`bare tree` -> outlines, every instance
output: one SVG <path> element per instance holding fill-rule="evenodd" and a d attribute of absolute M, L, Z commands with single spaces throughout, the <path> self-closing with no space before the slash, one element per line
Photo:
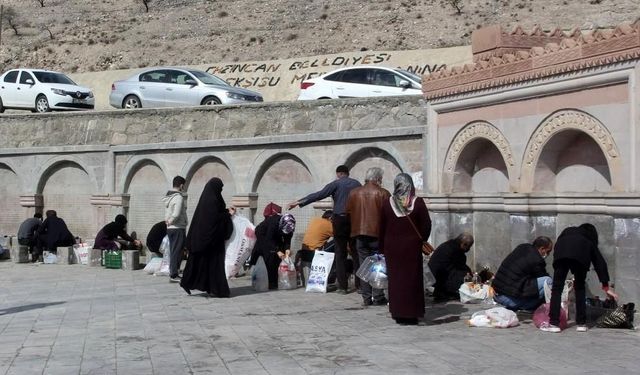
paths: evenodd
<path fill-rule="evenodd" d="M 3 20 L 7 22 L 8 26 L 14 31 L 15 35 L 19 35 L 19 29 L 18 31 L 19 22 L 18 18 L 17 13 L 14 8 L 7 6 L 4 9 L 2 16 Z"/>
<path fill-rule="evenodd" d="M 465 6 L 462 4 L 462 0 L 447 0 L 447 1 L 455 10 L 457 15 L 462 13 L 462 8 Z"/>
<path fill-rule="evenodd" d="M 44 31 L 48 32 L 49 36 L 51 40 L 54 40 L 55 38 L 52 32 L 50 27 L 46 23 L 42 23 L 39 25 L 41 30 Z"/>
<path fill-rule="evenodd" d="M 145 8 L 145 12 L 149 13 L 149 3 L 153 0 L 141 0 L 141 1 L 143 4 Z"/>
<path fill-rule="evenodd" d="M 45 0 L 35 0 L 42 6 L 40 7 L 44 7 L 45 5 Z"/>

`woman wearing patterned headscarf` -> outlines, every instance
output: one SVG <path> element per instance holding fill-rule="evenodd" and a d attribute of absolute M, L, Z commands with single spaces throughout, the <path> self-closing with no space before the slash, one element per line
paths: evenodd
<path fill-rule="evenodd" d="M 290 214 L 280 215 L 281 211 L 281 207 L 276 204 L 271 202 L 265 208 L 264 212 L 265 220 L 258 225 L 255 230 L 256 237 L 256 241 L 250 261 L 250 265 L 255 265 L 259 257 L 262 256 L 266 266 L 269 282 L 269 289 L 278 289 L 278 268 L 280 261 L 284 258 L 286 250 L 290 250 L 291 241 L 295 227 L 295 218 Z"/>
<path fill-rule="evenodd" d="M 385 254 L 386 259 L 388 282 L 389 308 L 392 318 L 399 324 L 405 324 L 416 325 L 424 316 L 424 299 L 422 247 L 422 243 L 429 238 L 431 229 L 431 222 L 427 208 L 423 200 L 415 196 L 415 189 L 410 175 L 401 172 L 394 180 L 394 190 L 392 195 L 382 208 L 379 239 L 380 251 Z"/>
<path fill-rule="evenodd" d="M 186 240 L 186 244 L 189 254 L 180 285 L 189 295 L 191 290 L 195 289 L 207 292 L 210 296 L 223 297 L 230 297 L 230 292 L 225 271 L 225 240 L 231 236 L 233 229 L 231 218 L 222 195 L 223 182 L 218 178 L 212 178 L 206 184 L 194 213 Z"/>

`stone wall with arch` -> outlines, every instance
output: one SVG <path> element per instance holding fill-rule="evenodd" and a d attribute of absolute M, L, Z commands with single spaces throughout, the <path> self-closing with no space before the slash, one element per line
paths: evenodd
<path fill-rule="evenodd" d="M 5 233 L 12 233 L 16 230 L 15 223 L 21 221 L 23 213 L 22 207 L 20 205 L 20 197 L 22 190 L 21 183 L 18 176 L 15 172 L 9 165 L 0 162 L 0 207 L 2 207 L 2 214 L 0 214 L 0 234 Z M 34 211 L 30 214 L 33 215 Z"/>

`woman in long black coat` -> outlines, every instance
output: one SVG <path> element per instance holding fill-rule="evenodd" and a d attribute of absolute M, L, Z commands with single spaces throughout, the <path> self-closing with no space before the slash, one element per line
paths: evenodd
<path fill-rule="evenodd" d="M 394 191 L 389 200 L 384 203 L 381 214 L 379 245 L 386 258 L 388 281 L 389 309 L 392 317 L 399 324 L 416 325 L 424 316 L 424 295 L 423 276 L 422 243 L 428 240 L 431 230 L 431 222 L 427 208 L 423 200 L 415 195 L 415 190 L 412 179 L 408 174 L 402 173 L 397 176 L 394 181 Z"/>
<path fill-rule="evenodd" d="M 230 297 L 230 292 L 225 272 L 225 241 L 231 236 L 233 229 L 232 221 L 224 200 L 221 194 L 224 183 L 218 178 L 212 178 L 205 186 L 191 221 L 186 241 L 186 245 L 189 255 L 180 285 L 188 293 L 194 289 L 203 291 L 212 296 L 221 297 Z"/>

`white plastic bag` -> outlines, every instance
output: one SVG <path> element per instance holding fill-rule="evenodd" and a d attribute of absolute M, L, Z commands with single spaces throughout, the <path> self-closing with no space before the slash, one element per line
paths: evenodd
<path fill-rule="evenodd" d="M 315 250 L 313 259 L 305 292 L 315 292 L 326 293 L 326 290 L 328 282 L 328 278 L 332 265 L 334 257 L 334 253 L 317 250 Z"/>
<path fill-rule="evenodd" d="M 86 243 L 81 243 L 73 246 L 74 252 L 79 264 L 86 265 L 88 265 L 89 255 L 90 252 L 92 248 L 93 247 Z"/>
<path fill-rule="evenodd" d="M 516 313 L 503 307 L 496 307 L 491 309 L 480 311 L 473 314 L 470 320 L 467 321 L 468 325 L 474 327 L 482 327 L 505 328 L 517 326 L 519 323 Z"/>
<path fill-rule="evenodd" d="M 269 287 L 268 275 L 265 263 L 262 257 L 259 258 L 252 270 L 251 276 L 252 278 L 252 286 L 256 291 L 261 292 L 268 291 Z"/>
<path fill-rule="evenodd" d="M 573 288 L 573 281 L 571 280 L 565 280 L 565 284 L 561 297 L 561 303 L 562 303 L 566 304 L 569 298 L 569 294 L 570 292 Z M 551 293 L 552 285 L 549 284 L 545 282 L 543 286 L 545 298 L 545 303 L 550 303 L 551 299 Z"/>
<path fill-rule="evenodd" d="M 250 256 L 256 241 L 255 226 L 246 218 L 238 215 L 234 215 L 232 220 L 233 222 L 233 232 L 230 238 L 225 243 L 226 254 L 225 257 L 225 269 L 226 277 L 229 278 L 236 276 L 241 271 L 244 264 Z"/>
<path fill-rule="evenodd" d="M 485 284 L 474 283 L 470 282 L 466 282 L 461 285 L 459 289 L 460 301 L 463 303 L 479 303 L 489 298 L 489 286 Z"/>
<path fill-rule="evenodd" d="M 426 256 L 423 255 L 423 277 L 424 289 L 433 292 L 434 288 L 433 287 L 436 281 L 434 276 L 429 267 L 428 264 L 430 257 Z"/>
<path fill-rule="evenodd" d="M 56 264 L 57 262 L 57 257 L 55 253 L 45 251 L 44 253 L 43 251 L 43 263 L 46 264 Z"/>
<path fill-rule="evenodd" d="M 160 266 L 158 270 L 154 272 L 154 276 L 169 276 L 170 272 L 170 244 L 169 237 L 165 236 L 162 243 L 160 247 L 161 251 L 163 251 L 163 255 Z"/>
<path fill-rule="evenodd" d="M 283 290 L 297 289 L 297 273 L 293 262 L 290 257 L 286 256 L 281 262 L 278 268 L 278 289 Z"/>
<path fill-rule="evenodd" d="M 170 253 L 170 242 L 168 234 L 163 237 L 163 239 L 159 248 L 159 252 L 162 254 Z"/>
<path fill-rule="evenodd" d="M 153 274 L 159 271 L 161 267 L 162 262 L 162 258 L 156 257 L 152 257 L 147 263 L 144 269 L 145 272 L 149 274 Z"/>

